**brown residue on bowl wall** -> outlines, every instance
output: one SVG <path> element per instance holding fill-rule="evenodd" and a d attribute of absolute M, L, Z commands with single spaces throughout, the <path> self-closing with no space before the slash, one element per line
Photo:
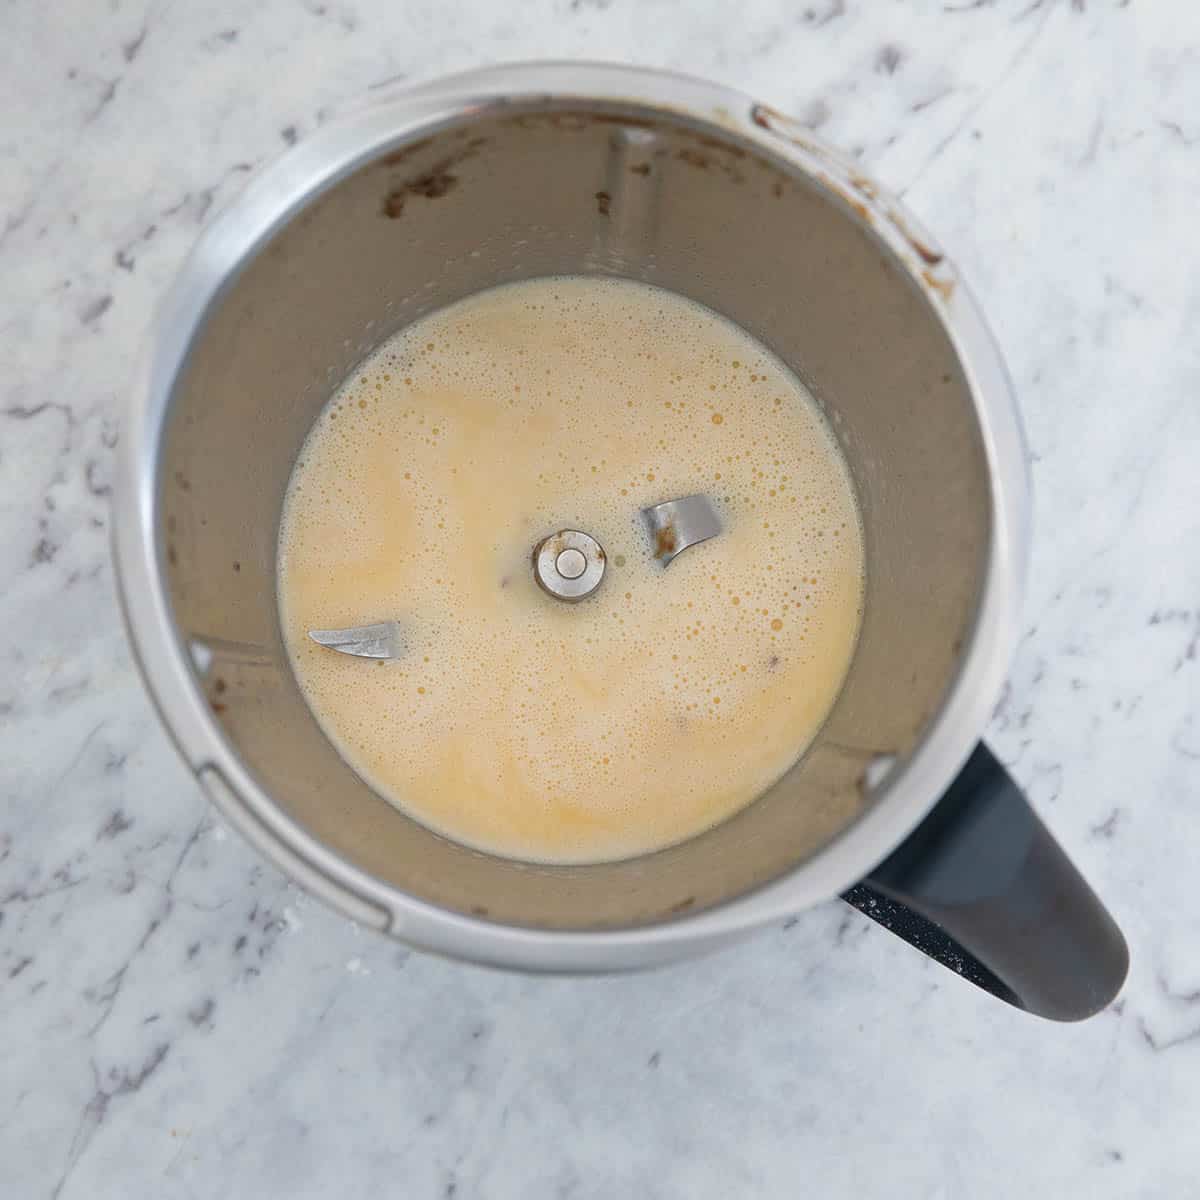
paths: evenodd
<path fill-rule="evenodd" d="M 388 219 L 397 219 L 403 215 L 408 197 L 419 197 L 430 200 L 439 199 L 458 187 L 461 179 L 451 169 L 474 157 L 490 139 L 476 136 L 452 154 L 444 157 L 420 174 L 391 188 L 385 193 L 381 206 L 381 215 Z M 385 166 L 402 165 L 406 160 L 431 144 L 432 139 L 425 140 L 392 153 L 379 161 Z"/>
<path fill-rule="evenodd" d="M 688 165 L 700 170 L 715 168 L 724 173 L 731 182 L 738 184 L 744 182 L 744 176 L 740 170 L 730 162 L 724 160 L 723 156 L 707 150 L 682 146 L 676 153 L 675 157 Z M 734 154 L 739 148 L 718 142 L 723 153 L 727 153 L 735 157 L 745 157 L 744 150 Z M 698 139 L 710 147 L 714 144 L 713 139 Z"/>
<path fill-rule="evenodd" d="M 441 168 L 437 168 L 408 184 L 407 189 L 410 193 L 430 199 L 440 198 L 453 189 L 458 183 L 458 177 Z"/>
<path fill-rule="evenodd" d="M 458 177 L 445 169 L 444 165 L 440 165 L 423 175 L 397 188 L 390 190 L 385 196 L 382 208 L 382 214 L 389 219 L 398 219 L 403 213 L 406 201 L 409 196 L 419 196 L 429 199 L 437 199 L 449 193 L 458 185 Z"/>

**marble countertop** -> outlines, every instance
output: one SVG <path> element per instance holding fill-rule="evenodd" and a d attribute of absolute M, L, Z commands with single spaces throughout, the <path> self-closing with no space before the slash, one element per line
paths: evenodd
<path fill-rule="evenodd" d="M 1200 833 L 1200 350 L 1194 221 L 1200 186 L 1200 9 L 1185 0 L 957 0 L 880 4 L 865 0 L 537 1 L 518 7 L 468 0 L 207 0 L 203 2 L 8 4 L 0 53 L 0 983 L 0 1193 L 13 1199 L 386 1196 L 420 1198 L 844 1196 L 957 1197 L 1200 1196 L 1200 897 L 1194 885 Z M 1015 381 L 1029 431 L 1036 491 L 1036 541 L 1023 637 L 988 737 L 1125 927 L 1134 957 L 1127 990 L 1106 1012 L 1076 1027 L 1045 1024 L 992 1001 L 835 901 L 707 960 L 639 976 L 580 981 L 523 978 L 439 962 L 359 930 L 300 893 L 221 825 L 176 757 L 142 691 L 119 621 L 108 554 L 109 475 L 132 358 L 154 306 L 202 223 L 238 189 L 244 172 L 382 86 L 500 59 L 582 55 L 660 65 L 718 78 L 799 115 L 901 194 L 956 258 L 990 315 Z"/>

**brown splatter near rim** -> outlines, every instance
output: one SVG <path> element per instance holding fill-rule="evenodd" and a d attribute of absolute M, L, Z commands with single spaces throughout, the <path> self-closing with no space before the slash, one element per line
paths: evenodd
<path fill-rule="evenodd" d="M 707 151 L 684 146 L 675 152 L 675 159 L 697 169 L 706 171 L 711 167 L 720 171 L 732 182 L 738 184 L 744 182 L 744 176 L 738 168 L 723 158 L 715 151 L 711 153 Z M 704 144 L 718 147 L 722 151 L 729 151 L 731 157 L 740 158 L 745 156 L 744 151 L 740 154 L 731 154 L 734 148 L 722 143 L 709 141 Z"/>
<path fill-rule="evenodd" d="M 610 214 L 611 204 L 611 195 L 606 191 L 597 191 L 594 195 L 600 215 L 607 216 Z"/>
<path fill-rule="evenodd" d="M 670 907 L 669 912 L 673 914 L 685 911 L 690 908 L 696 903 L 696 896 L 688 896 Z"/>
<path fill-rule="evenodd" d="M 827 161 L 828 157 L 826 149 L 807 135 L 807 131 L 796 123 L 795 119 L 765 104 L 756 103 L 751 110 L 751 117 L 755 124 L 812 153 Z"/>
<path fill-rule="evenodd" d="M 929 266 L 936 266 L 943 262 L 945 256 L 939 251 L 928 245 L 909 228 L 903 214 L 893 209 L 889 209 L 887 214 L 889 218 L 922 261 Z"/>
<path fill-rule="evenodd" d="M 396 219 L 404 213 L 406 198 L 416 196 L 431 200 L 440 198 L 459 187 L 460 179 L 450 169 L 475 156 L 488 139 L 484 137 L 476 137 L 454 152 L 435 163 L 422 173 L 393 187 L 385 194 L 380 214 L 389 219 Z M 419 150 L 429 145 L 431 138 L 379 160 L 386 165 L 397 165 Z"/>
<path fill-rule="evenodd" d="M 922 277 L 927 285 L 941 296 L 943 300 L 948 302 L 953 296 L 955 288 L 955 280 L 939 278 L 931 271 L 925 268 L 922 272 Z"/>
<path fill-rule="evenodd" d="M 862 175 L 856 173 L 851 175 L 850 180 L 853 187 L 869 199 L 875 199 L 878 195 L 878 190 L 873 181 Z"/>
<path fill-rule="evenodd" d="M 449 193 L 458 185 L 458 177 L 443 169 L 436 168 L 406 185 L 409 193 L 431 199 L 439 198 Z"/>
<path fill-rule="evenodd" d="M 755 124 L 762 128 L 772 130 L 770 116 L 773 111 L 766 106 L 760 103 L 756 103 L 751 110 L 751 117 Z"/>
<path fill-rule="evenodd" d="M 674 555 L 677 545 L 677 534 L 673 524 L 669 523 L 656 530 L 655 558 L 661 559 Z"/>
<path fill-rule="evenodd" d="M 629 168 L 631 173 L 644 177 L 648 176 L 651 172 L 652 168 L 650 163 L 643 162 L 634 164 Z"/>
<path fill-rule="evenodd" d="M 936 266 L 944 260 L 944 255 L 932 249 L 910 234 L 906 233 L 906 237 L 912 247 L 926 264 L 930 266 Z"/>

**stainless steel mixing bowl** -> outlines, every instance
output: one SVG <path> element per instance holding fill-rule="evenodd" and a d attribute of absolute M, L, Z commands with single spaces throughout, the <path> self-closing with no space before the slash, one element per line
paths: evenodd
<path fill-rule="evenodd" d="M 871 878 L 849 898 L 1001 996 L 1052 1017 L 1083 1016 L 1109 999 L 1124 976 L 1125 948 L 1114 926 L 978 740 L 1003 679 L 1017 624 L 1029 529 L 1029 492 L 1018 419 L 1005 371 L 978 309 L 947 258 L 901 206 L 795 123 L 734 91 L 679 76 L 593 64 L 506 67 L 451 79 L 364 109 L 320 131 L 257 176 L 204 233 L 164 304 L 124 427 L 115 502 L 115 547 L 129 628 L 148 686 L 181 753 L 221 812 L 279 867 L 357 921 L 450 956 L 535 969 L 585 971 L 652 964 L 714 947 Z M 815 391 L 850 461 L 865 524 L 868 590 L 861 640 L 839 700 L 816 743 L 777 786 L 740 814 L 692 840 L 643 858 L 586 867 L 542 867 L 491 857 L 441 838 L 378 798 L 337 755 L 304 704 L 281 644 L 275 592 L 276 535 L 292 461 L 322 404 L 356 362 L 404 323 L 496 282 L 557 273 L 618 274 L 670 288 L 726 315 L 776 351 Z"/>

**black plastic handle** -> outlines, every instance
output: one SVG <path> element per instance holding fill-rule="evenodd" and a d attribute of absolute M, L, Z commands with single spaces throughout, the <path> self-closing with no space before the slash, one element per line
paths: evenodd
<path fill-rule="evenodd" d="M 1057 1021 L 1081 1020 L 1104 1008 L 1119 992 L 1128 970 L 1128 949 L 1118 926 L 1045 828 L 999 761 L 981 742 L 941 800 L 908 839 L 843 899 L 925 953 L 1001 999 L 1037 1015 Z"/>

